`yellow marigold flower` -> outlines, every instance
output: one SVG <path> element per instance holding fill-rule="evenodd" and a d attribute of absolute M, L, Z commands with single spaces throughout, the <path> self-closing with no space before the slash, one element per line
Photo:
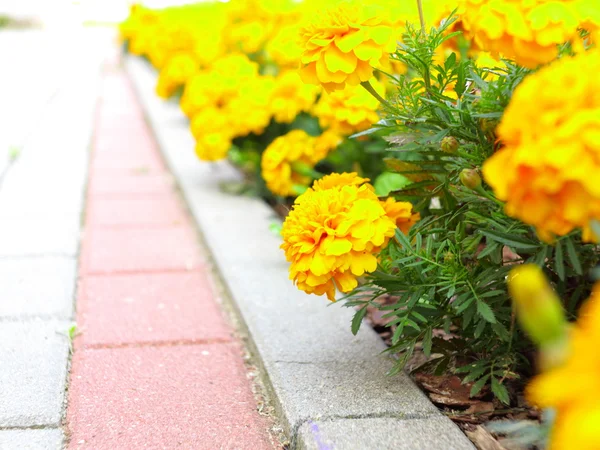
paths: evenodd
<path fill-rule="evenodd" d="M 384 201 L 380 201 L 385 211 L 388 216 L 404 234 L 407 234 L 410 229 L 420 218 L 420 214 L 412 212 L 412 204 L 409 202 L 396 201 L 393 197 L 389 197 Z"/>
<path fill-rule="evenodd" d="M 316 137 L 311 136 L 302 130 L 293 130 L 288 133 L 275 139 L 262 154 L 261 169 L 262 175 L 270 191 L 277 195 L 284 196 L 292 196 L 298 194 L 296 187 L 307 187 L 311 180 L 308 174 L 318 162 L 325 158 L 330 151 L 337 146 L 342 139 L 330 132 L 326 132 L 320 136 Z"/>
<path fill-rule="evenodd" d="M 272 88 L 273 89 L 274 81 L 272 77 L 262 76 L 258 76 L 237 85 L 238 95 L 234 96 L 227 101 L 224 114 L 227 116 L 233 135 L 237 137 L 245 136 L 251 133 L 258 134 L 262 134 L 271 121 L 271 115 L 268 106 Z"/>
<path fill-rule="evenodd" d="M 278 75 L 275 80 L 269 103 L 269 107 L 276 121 L 280 123 L 291 123 L 299 113 L 309 111 L 313 106 L 315 102 L 317 94 L 317 88 L 303 83 L 296 71 L 287 71 Z"/>
<path fill-rule="evenodd" d="M 301 165 L 312 168 L 313 164 L 309 155 L 314 145 L 315 138 L 308 135 L 304 130 L 293 130 L 288 133 L 275 139 L 266 149 L 262 154 L 261 165 L 261 174 L 269 190 L 276 195 L 284 196 L 292 196 L 296 194 L 294 186 L 307 186 L 311 178 L 294 170 L 294 165 Z"/>
<path fill-rule="evenodd" d="M 600 446 L 600 354 L 598 350 L 600 343 L 600 284 L 596 284 L 590 298 L 583 307 L 578 322 L 570 332 L 569 353 L 565 363 L 533 379 L 527 390 L 529 400 L 541 407 L 554 407 L 557 414 L 550 437 L 549 450 L 597 450 Z"/>
<path fill-rule="evenodd" d="M 315 181 L 312 187 L 313 190 L 320 191 L 351 185 L 359 186 L 362 185 L 366 186 L 374 191 L 371 185 L 367 184 L 369 179 L 360 177 L 354 172 L 350 173 L 333 173 L 320 179 Z"/>
<path fill-rule="evenodd" d="M 188 79 L 192 77 L 197 70 L 197 63 L 193 57 L 187 53 L 179 53 L 172 56 L 160 72 L 156 88 L 156 91 L 159 96 L 163 98 L 169 98 L 176 90 L 176 89 L 184 85 Z"/>
<path fill-rule="evenodd" d="M 600 219 L 600 185 L 593 175 L 600 170 L 600 63 L 600 49 L 595 49 L 574 57 L 564 58 L 527 77 L 516 89 L 497 130 L 498 136 L 505 146 L 490 158 L 483 166 L 483 174 L 499 199 L 506 201 L 506 213 L 536 227 L 541 238 L 550 242 L 554 235 L 564 235 L 576 228 L 583 227 L 585 240 L 594 240 L 589 225 L 591 219 Z M 567 85 L 569 95 L 562 95 Z"/>
<path fill-rule="evenodd" d="M 341 135 L 348 135 L 368 129 L 380 119 L 377 113 L 379 106 L 379 102 L 368 92 L 361 86 L 347 86 L 345 89 L 328 93 L 324 92 L 312 111 L 318 117 L 321 128 L 327 128 Z M 384 95 L 384 90 L 381 84 L 374 79 L 370 82 L 376 90 L 382 95 Z"/>
<path fill-rule="evenodd" d="M 330 301 L 334 301 L 336 287 L 342 292 L 349 292 L 357 286 L 357 277 L 374 271 L 377 267 L 377 254 L 394 234 L 396 226 L 386 213 L 370 185 L 352 182 L 346 185 L 336 185 L 328 189 L 310 189 L 298 197 L 282 228 L 283 243 L 281 247 L 285 252 L 286 258 L 290 263 L 290 277 L 299 289 L 309 294 L 326 295 Z M 325 176 L 320 184 L 327 185 L 328 181 Z"/>
<path fill-rule="evenodd" d="M 566 42 L 571 42 L 578 39 L 578 28 L 582 23 L 583 19 L 578 9 L 576 0 L 553 1 L 545 0 L 465 0 L 463 13 L 461 18 L 466 31 L 473 36 L 476 44 L 496 57 L 501 55 L 514 60 L 520 65 L 530 68 L 553 61 L 558 55 L 558 46 Z"/>
<path fill-rule="evenodd" d="M 315 164 L 323 159 L 342 142 L 341 136 L 334 132 L 329 130 L 324 132 L 319 136 L 315 138 L 313 150 L 309 156 L 312 163 Z"/>
<path fill-rule="evenodd" d="M 232 137 L 231 132 L 227 118 L 219 109 L 207 107 L 195 115 L 191 122 L 191 130 L 196 140 L 196 145 L 195 150 L 198 157 L 204 161 L 216 161 L 226 158 L 228 150 L 231 146 Z"/>
<path fill-rule="evenodd" d="M 291 25 L 286 27 L 282 27 L 275 35 L 274 37 L 267 42 L 265 48 L 268 54 L 269 59 L 275 63 L 281 68 L 297 69 L 302 50 L 298 41 L 299 27 L 298 25 Z"/>
<path fill-rule="evenodd" d="M 343 1 L 332 7 L 311 16 L 311 20 L 300 29 L 302 51 L 301 60 L 301 77 L 308 84 L 323 85 L 326 90 L 330 91 L 344 88 L 346 84 L 357 85 L 362 82 L 367 81 L 373 76 L 373 65 L 381 64 L 396 47 L 396 33 L 388 11 L 380 5 L 356 1 Z"/>

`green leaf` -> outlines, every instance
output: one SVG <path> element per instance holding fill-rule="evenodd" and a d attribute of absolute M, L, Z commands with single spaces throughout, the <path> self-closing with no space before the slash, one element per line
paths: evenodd
<path fill-rule="evenodd" d="M 513 234 L 490 230 L 479 230 L 482 234 L 491 240 L 498 242 L 515 249 L 527 250 L 531 250 L 539 248 L 540 244 L 535 242 L 518 237 L 513 232 Z"/>
<path fill-rule="evenodd" d="M 356 312 L 352 320 L 351 329 L 353 335 L 356 335 L 358 332 L 362 323 L 362 321 L 365 316 L 367 312 L 367 305 L 365 305 L 365 306 Z"/>
<path fill-rule="evenodd" d="M 430 327 L 426 329 L 422 342 L 424 355 L 425 354 L 428 358 L 431 354 L 432 344 L 433 331 L 434 330 Z"/>
<path fill-rule="evenodd" d="M 473 385 L 470 392 L 470 397 L 476 396 L 483 388 L 486 384 L 488 379 L 489 379 L 490 375 L 489 374 L 482 377 L 476 382 Z"/>
<path fill-rule="evenodd" d="M 496 323 L 496 319 L 494 313 L 490 307 L 487 303 L 483 301 L 478 299 L 477 302 L 477 311 L 480 316 L 484 318 L 487 322 L 492 323 Z"/>
<path fill-rule="evenodd" d="M 567 238 L 565 242 L 568 256 L 570 262 L 574 270 L 578 275 L 582 275 L 583 273 L 582 267 L 573 242 L 572 239 Z"/>
<path fill-rule="evenodd" d="M 384 172 L 376 178 L 374 183 L 375 191 L 376 195 L 381 196 L 387 196 L 391 192 L 399 190 L 410 184 L 410 180 L 401 174 L 389 172 Z"/>
<path fill-rule="evenodd" d="M 492 391 L 497 398 L 503 403 L 507 405 L 510 403 L 509 393 L 505 386 L 499 382 L 497 378 L 492 377 L 491 382 L 491 387 Z"/>
<path fill-rule="evenodd" d="M 557 240 L 556 244 L 554 256 L 555 256 L 555 268 L 560 280 L 565 281 L 565 274 L 564 257 L 561 242 Z"/>

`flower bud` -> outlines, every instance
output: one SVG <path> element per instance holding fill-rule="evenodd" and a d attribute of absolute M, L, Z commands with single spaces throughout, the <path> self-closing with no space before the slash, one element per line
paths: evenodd
<path fill-rule="evenodd" d="M 565 355 L 568 339 L 568 324 L 560 300 L 546 279 L 541 269 L 535 264 L 523 264 L 511 270 L 508 277 L 508 287 L 515 306 L 519 322 L 530 337 L 540 348 L 541 364 L 547 369 L 561 363 Z"/>
<path fill-rule="evenodd" d="M 457 139 L 451 136 L 445 136 L 441 141 L 441 142 L 440 146 L 443 152 L 454 154 L 458 151 L 459 143 Z"/>
<path fill-rule="evenodd" d="M 480 176 L 475 169 L 463 169 L 459 176 L 461 183 L 466 187 L 470 189 L 475 190 L 481 186 L 482 181 Z"/>

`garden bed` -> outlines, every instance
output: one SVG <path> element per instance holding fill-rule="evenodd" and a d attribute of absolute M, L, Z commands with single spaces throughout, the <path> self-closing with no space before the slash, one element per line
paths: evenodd
<path fill-rule="evenodd" d="M 248 343 L 270 393 L 272 402 L 289 438 L 291 448 L 334 448 L 472 449 L 472 444 L 458 428 L 432 404 L 407 375 L 387 376 L 394 362 L 381 354 L 386 345 L 370 327 L 363 327 L 355 337 L 350 334 L 351 310 L 335 303 L 324 308 L 324 300 L 299 292 L 288 279 L 288 268 L 279 246 L 281 240 L 268 229 L 279 218 L 261 199 L 228 195 L 221 191 L 220 184 L 240 181 L 240 174 L 226 162 L 210 164 L 199 162 L 193 152 L 194 141 L 184 117 L 176 103 L 163 101 L 154 95 L 155 71 L 141 59 L 127 58 L 125 62 L 159 146 L 174 175 L 211 255 L 225 291 L 247 332 Z"/>

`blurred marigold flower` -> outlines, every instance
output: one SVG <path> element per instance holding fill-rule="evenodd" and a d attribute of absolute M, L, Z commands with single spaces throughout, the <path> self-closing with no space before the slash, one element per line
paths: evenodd
<path fill-rule="evenodd" d="M 160 71 L 156 89 L 157 94 L 163 98 L 168 98 L 173 95 L 176 90 L 187 82 L 196 72 L 198 68 L 198 64 L 192 55 L 186 52 L 182 52 L 174 55 L 168 60 L 164 68 Z"/>
<path fill-rule="evenodd" d="M 305 169 L 311 169 L 314 165 L 313 158 L 311 158 L 312 149 L 314 148 L 315 138 L 309 135 L 304 130 L 293 130 L 288 133 L 275 139 L 266 149 L 262 154 L 261 165 L 261 174 L 269 190 L 276 195 L 285 196 L 291 196 L 295 194 L 295 186 L 307 186 L 312 178 L 302 170 L 294 170 L 296 166 L 300 165 Z"/>
<path fill-rule="evenodd" d="M 600 447 L 600 354 L 597 350 L 600 345 L 600 284 L 596 284 L 590 297 L 581 309 L 578 322 L 570 331 L 567 357 L 564 363 L 534 378 L 527 389 L 527 396 L 530 401 L 541 407 L 555 409 L 557 414 L 550 436 L 549 450 L 596 450 Z"/>
<path fill-rule="evenodd" d="M 381 5 L 350 0 L 340 2 L 324 11 L 309 16 L 309 20 L 300 30 L 302 52 L 300 73 L 305 83 L 321 85 L 328 91 L 343 89 L 347 84 L 356 85 L 369 80 L 373 74 L 373 66 L 382 64 L 391 52 L 396 50 L 396 31 L 388 10 Z"/>
<path fill-rule="evenodd" d="M 559 46 L 566 42 L 576 42 L 579 38 L 579 27 L 593 20 L 590 11 L 582 6 L 584 2 L 580 0 L 553 1 L 545 0 L 465 0 L 461 18 L 467 34 L 472 36 L 477 46 L 497 57 L 501 55 L 510 59 L 514 59 L 517 64 L 530 68 L 535 68 L 539 65 L 551 62 L 558 56 Z"/>
<path fill-rule="evenodd" d="M 394 234 L 395 224 L 387 215 L 368 180 L 357 177 L 356 174 L 334 174 L 331 181 L 328 175 L 314 185 L 316 189 L 309 189 L 297 199 L 282 228 L 283 243 L 281 247 L 285 252 L 286 258 L 290 263 L 290 277 L 299 289 L 309 294 L 326 295 L 330 301 L 334 301 L 336 287 L 342 292 L 349 292 L 357 286 L 357 277 L 376 270 L 377 266 L 377 254 Z M 348 184 L 340 184 L 343 179 Z"/>
<path fill-rule="evenodd" d="M 593 175 L 600 170 L 600 63 L 600 50 L 596 49 L 571 57 L 566 57 L 529 76 L 517 87 L 497 129 L 497 134 L 504 147 L 486 161 L 483 167 L 484 178 L 492 187 L 498 199 L 506 201 L 506 213 L 536 227 L 541 238 L 550 242 L 555 235 L 564 235 L 579 227 L 583 228 L 584 238 L 590 242 L 598 239 L 591 233 L 590 224 L 591 219 L 600 219 L 600 184 Z"/>
<path fill-rule="evenodd" d="M 345 89 L 328 93 L 324 92 L 313 109 L 313 114 L 318 117 L 321 128 L 329 129 L 341 135 L 348 135 L 368 129 L 380 119 L 377 113 L 379 106 L 378 100 L 360 86 L 347 86 Z M 384 87 L 374 79 L 370 81 L 372 85 L 382 96 L 384 93 Z"/>
<path fill-rule="evenodd" d="M 315 102 L 318 90 L 316 87 L 303 83 L 296 71 L 287 71 L 278 75 L 275 79 L 274 86 L 270 96 L 269 107 L 273 116 L 278 123 L 291 123 L 299 113 L 309 111 L 313 106 Z"/>

